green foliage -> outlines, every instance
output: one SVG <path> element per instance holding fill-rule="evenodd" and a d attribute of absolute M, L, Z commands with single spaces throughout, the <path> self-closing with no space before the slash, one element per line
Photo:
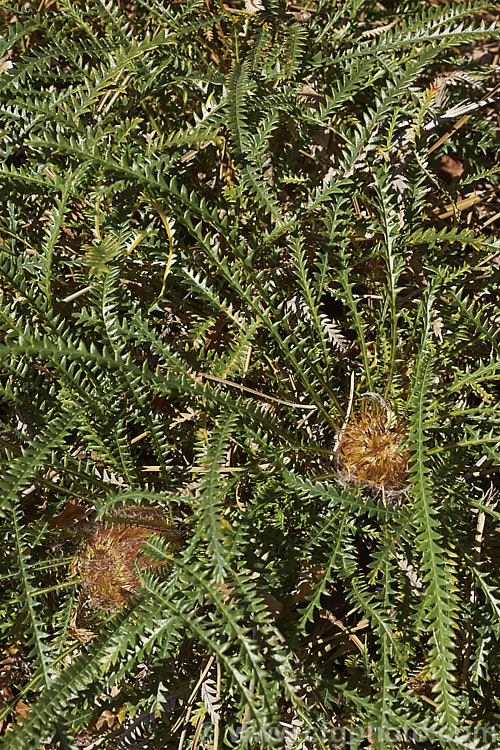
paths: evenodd
<path fill-rule="evenodd" d="M 500 609 L 493 533 L 499 517 L 491 479 L 499 448 L 495 391 L 499 373 L 495 264 L 500 244 L 468 197 L 493 195 L 498 183 L 496 134 L 488 98 L 492 73 L 471 55 L 477 40 L 500 38 L 486 2 L 442 4 L 322 0 L 306 9 L 269 2 L 252 14 L 238 2 L 113 3 L 68 1 L 3 9 L 4 34 L 0 54 L 0 190 L 4 209 L 0 220 L 1 568 L 2 699 L 0 721 L 7 750 L 90 745 L 119 750 L 131 745 L 126 719 L 145 732 L 136 748 L 327 748 L 335 746 L 390 748 L 405 747 L 494 748 L 498 715 L 498 618 Z M 152 535 L 134 564 L 142 585 L 120 611 L 94 608 L 78 575 L 78 554 L 101 524 L 126 529 L 143 521 L 147 512 Z M 367 394 L 387 408 L 389 436 L 397 413 L 405 427 L 409 469 L 401 488 L 357 480 L 340 461 L 338 449 L 346 424 L 358 418 Z M 437 159 L 448 152 L 464 156 L 470 171 L 460 180 L 445 185 Z"/>

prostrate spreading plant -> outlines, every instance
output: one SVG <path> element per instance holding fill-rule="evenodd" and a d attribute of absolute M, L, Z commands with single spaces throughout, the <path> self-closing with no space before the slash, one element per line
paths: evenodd
<path fill-rule="evenodd" d="M 485 56 L 500 37 L 491 4 L 349 0 L 285 6 L 275 0 L 109 3 L 53 0 L 2 9 L 4 36 L 0 58 L 1 225 L 1 456 L 2 557 L 0 719 L 4 747 L 14 750 L 60 747 L 141 748 L 496 748 L 500 595 L 496 580 L 495 526 L 499 518 L 492 481 L 497 452 L 498 313 L 495 306 L 499 244 L 492 231 L 499 208 L 494 74 Z"/>

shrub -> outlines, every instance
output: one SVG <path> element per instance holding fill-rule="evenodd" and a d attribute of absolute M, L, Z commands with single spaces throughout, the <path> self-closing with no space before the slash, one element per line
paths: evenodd
<path fill-rule="evenodd" d="M 367 747 L 495 747 L 499 596 L 495 581 L 493 469 L 497 445 L 495 391 L 499 367 L 494 267 L 499 245 L 492 232 L 498 179 L 492 74 L 476 45 L 500 36 L 487 2 L 442 4 L 351 0 L 285 7 L 272 0 L 110 3 L 57 0 L 2 11 L 5 35 L 0 60 L 3 215 L 1 221 L 2 559 L 3 723 L 5 748 L 77 747 Z M 106 562 L 95 566 L 98 545 L 105 546 Z"/>

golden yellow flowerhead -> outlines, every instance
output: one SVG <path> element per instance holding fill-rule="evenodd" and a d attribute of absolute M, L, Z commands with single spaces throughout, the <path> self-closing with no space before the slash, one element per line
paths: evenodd
<path fill-rule="evenodd" d="M 342 478 L 349 483 L 365 483 L 377 490 L 397 490 L 404 486 L 408 473 L 409 450 L 401 446 L 406 438 L 406 426 L 403 420 L 396 418 L 384 402 L 380 399 L 384 406 L 363 403 L 361 411 L 350 419 L 340 435 L 339 454 L 342 465 Z"/>

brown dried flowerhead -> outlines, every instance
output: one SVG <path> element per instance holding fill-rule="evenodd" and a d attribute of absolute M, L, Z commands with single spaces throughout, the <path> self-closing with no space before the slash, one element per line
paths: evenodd
<path fill-rule="evenodd" d="M 347 483 L 365 484 L 375 491 L 390 490 L 400 490 L 404 485 L 408 475 L 409 450 L 401 447 L 406 437 L 406 426 L 404 421 L 396 417 L 382 399 L 378 396 L 376 405 L 369 405 L 364 400 L 360 413 L 353 416 L 342 431 L 338 450 L 342 465 L 342 479 Z"/>
<path fill-rule="evenodd" d="M 82 579 L 84 600 L 91 608 L 114 608 L 123 606 L 140 587 L 140 582 L 134 564 L 140 550 L 147 540 L 150 532 L 142 528 L 106 528 L 98 526 L 93 536 L 89 538 L 78 556 L 77 569 Z"/>
<path fill-rule="evenodd" d="M 174 549 L 179 547 L 182 534 L 164 522 L 157 513 L 140 509 L 129 510 L 125 513 L 119 511 L 113 518 L 113 525 L 109 527 L 98 525 L 93 534 L 86 542 L 74 562 L 74 571 L 82 578 L 82 598 L 88 607 L 100 609 L 117 608 L 125 605 L 142 585 L 137 571 L 150 569 L 165 564 L 139 552 L 153 531 L 162 535 L 172 543 Z"/>

